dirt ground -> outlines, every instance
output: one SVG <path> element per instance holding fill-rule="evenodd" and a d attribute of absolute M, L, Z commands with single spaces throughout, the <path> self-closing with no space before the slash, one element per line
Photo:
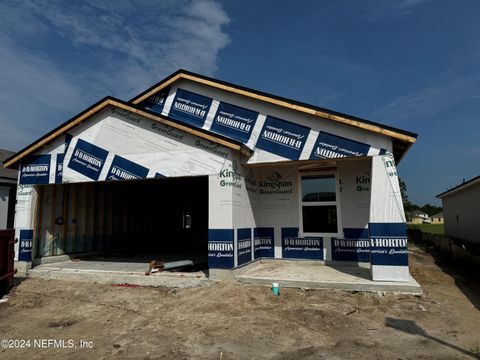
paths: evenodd
<path fill-rule="evenodd" d="M 0 304 L 0 339 L 25 340 L 24 348 L 0 348 L 0 359 L 107 359 L 346 359 L 472 359 L 480 353 L 480 284 L 478 270 L 456 268 L 413 246 L 410 258 L 412 274 L 422 286 L 425 295 L 419 296 L 364 293 L 328 290 L 281 289 L 280 297 L 273 297 L 269 288 L 223 282 L 208 286 L 180 290 L 160 288 L 137 287 L 132 288 L 98 284 L 70 283 L 53 280 L 27 279 L 9 294 L 9 302 Z M 82 348 L 79 341 L 87 342 Z"/>

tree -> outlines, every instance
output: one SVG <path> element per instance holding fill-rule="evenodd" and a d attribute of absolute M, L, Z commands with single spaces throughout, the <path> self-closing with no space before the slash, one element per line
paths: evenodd
<path fill-rule="evenodd" d="M 408 203 L 407 188 L 406 184 L 400 177 L 399 179 L 399 183 L 401 194 L 403 201 L 404 205 L 407 201 Z"/>
<path fill-rule="evenodd" d="M 409 202 L 407 192 L 407 187 L 405 182 L 400 178 L 399 179 L 399 184 L 405 213 L 406 213 L 410 212 L 414 210 L 414 205 Z"/>
<path fill-rule="evenodd" d="M 434 215 L 440 212 L 442 212 L 443 208 L 441 207 L 435 206 L 428 203 L 421 207 L 421 210 L 430 216 Z"/>
<path fill-rule="evenodd" d="M 407 189 L 406 183 L 400 178 L 399 179 L 399 184 L 405 213 L 407 213 L 411 212 L 415 210 L 420 210 L 425 213 L 429 215 L 429 216 L 434 215 L 444 210 L 442 207 L 435 206 L 428 203 L 424 205 L 421 207 L 417 205 L 412 203 L 408 200 Z"/>

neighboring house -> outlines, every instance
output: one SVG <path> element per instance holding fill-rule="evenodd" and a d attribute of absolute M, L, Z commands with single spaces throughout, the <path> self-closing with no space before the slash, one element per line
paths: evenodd
<path fill-rule="evenodd" d="M 480 195 L 480 176 L 476 177 L 442 193 L 436 196 L 442 200 L 445 229 L 445 235 L 474 242 L 480 242 L 480 222 L 479 217 Z"/>
<path fill-rule="evenodd" d="M 408 223 L 412 224 L 416 224 L 429 223 L 430 221 L 429 215 L 419 210 L 415 210 L 407 214 L 407 217 Z"/>
<path fill-rule="evenodd" d="M 430 217 L 431 219 L 431 223 L 434 224 L 443 224 L 444 222 L 444 217 L 443 212 L 442 212 L 435 214 Z"/>
<path fill-rule="evenodd" d="M 14 220 L 17 178 L 18 172 L 15 170 L 4 168 L 3 161 L 14 154 L 14 152 L 2 149 L 0 149 L 0 230 L 13 228 L 14 224 Z"/>
<path fill-rule="evenodd" d="M 5 161 L 5 166 L 20 169 L 19 183 L 24 188 L 19 192 L 15 226 L 20 248 L 18 260 L 29 266 L 33 260 L 59 255 L 104 252 L 142 253 L 154 260 L 173 253 L 180 259 L 197 259 L 208 264 L 209 277 L 233 276 L 233 269 L 262 258 L 363 262 L 370 263 L 372 280 L 409 281 L 407 235 L 396 165 L 416 141 L 416 134 L 399 129 L 185 71 L 180 70 L 127 102 L 111 97 L 106 97 L 50 132 Z"/>

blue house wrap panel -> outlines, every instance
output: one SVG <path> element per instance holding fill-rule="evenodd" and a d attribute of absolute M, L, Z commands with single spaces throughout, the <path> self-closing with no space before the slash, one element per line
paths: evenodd
<path fill-rule="evenodd" d="M 282 244 L 282 257 L 285 258 L 311 259 L 322 260 L 324 259 L 323 248 L 323 239 L 320 237 L 298 237 L 299 228 L 281 228 Z"/>
<path fill-rule="evenodd" d="M 23 185 L 31 184 L 32 185 L 49 184 L 49 177 L 51 162 L 51 155 L 45 155 L 31 155 L 26 158 L 22 163 L 20 170 L 20 176 L 19 183 Z"/>
<path fill-rule="evenodd" d="M 366 156 L 370 148 L 370 145 L 336 135 L 324 132 L 320 132 L 314 147 L 312 150 L 310 157 L 311 160 L 335 158 L 362 156 Z"/>
<path fill-rule="evenodd" d="M 274 258 L 274 227 L 263 227 L 261 228 L 254 228 L 254 259 L 261 258 Z"/>
<path fill-rule="evenodd" d="M 234 105 L 222 102 L 221 101 L 215 115 L 210 129 L 215 132 L 221 134 L 230 138 L 238 140 L 244 143 L 247 143 L 257 120 L 259 113 L 255 111 L 250 110 Z"/>
<path fill-rule="evenodd" d="M 406 223 L 369 223 L 371 254 L 371 265 L 378 265 L 403 266 L 408 266 L 408 255 L 407 244 L 408 246 L 406 227 Z"/>
<path fill-rule="evenodd" d="M 169 88 L 167 88 L 151 96 L 139 104 L 141 106 L 148 110 L 161 114 L 163 110 L 165 103 L 167 97 L 169 92 Z"/>
<path fill-rule="evenodd" d="M 332 260 L 340 261 L 370 262 L 370 243 L 368 229 L 364 228 L 344 228 L 344 239 L 332 238 Z"/>
<path fill-rule="evenodd" d="M 109 180 L 128 180 L 143 179 L 147 177 L 149 169 L 136 163 L 122 157 L 115 155 L 108 173 L 106 179 Z"/>
<path fill-rule="evenodd" d="M 299 159 L 304 146 L 310 132 L 310 128 L 284 120 L 269 116 L 267 116 L 264 124 L 256 144 L 257 148 L 264 150 L 291 160 L 297 160 Z"/>
<path fill-rule="evenodd" d="M 169 116 L 182 122 L 201 128 L 204 124 L 212 103 L 212 99 L 208 97 L 201 95 L 182 89 L 178 89 L 169 112 Z"/>
<path fill-rule="evenodd" d="M 230 269 L 234 268 L 234 229 L 209 229 L 208 234 L 208 264 L 209 268 Z"/>
<path fill-rule="evenodd" d="M 89 178 L 96 181 L 98 180 L 108 154 L 108 151 L 102 148 L 81 139 L 78 140 L 68 164 L 68 167 Z"/>
<path fill-rule="evenodd" d="M 19 249 L 18 260 L 21 261 L 32 261 L 32 254 L 33 234 L 33 230 L 29 229 L 25 230 L 26 229 L 22 229 L 21 231 L 20 229 L 19 240 Z"/>
<path fill-rule="evenodd" d="M 251 238 L 252 234 L 250 228 L 241 228 L 237 230 L 237 257 L 239 266 L 249 262 L 252 260 L 252 240 Z"/>
<path fill-rule="evenodd" d="M 56 161 L 55 178 L 55 182 L 56 184 L 60 184 L 62 183 L 63 163 L 64 159 L 64 155 L 63 153 L 59 153 L 56 157 Z"/>

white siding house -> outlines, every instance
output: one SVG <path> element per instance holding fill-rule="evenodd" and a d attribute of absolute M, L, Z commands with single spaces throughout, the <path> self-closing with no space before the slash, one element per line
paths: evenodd
<path fill-rule="evenodd" d="M 480 175 L 474 178 L 436 196 L 442 200 L 445 229 L 445 235 L 467 240 L 473 242 L 480 242 L 480 218 L 479 214 L 480 194 Z"/>

